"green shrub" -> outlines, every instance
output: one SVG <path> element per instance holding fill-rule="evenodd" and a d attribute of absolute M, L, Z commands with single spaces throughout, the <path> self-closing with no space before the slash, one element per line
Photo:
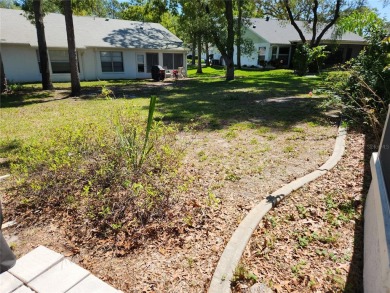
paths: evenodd
<path fill-rule="evenodd" d="M 357 58 L 344 66 L 344 72 L 340 73 L 333 73 L 328 76 L 325 83 L 328 89 L 328 93 L 330 97 L 328 104 L 341 107 L 345 116 L 355 125 L 374 133 L 377 138 L 380 137 L 385 119 L 388 105 L 390 101 L 390 72 L 389 68 L 390 40 L 386 35 L 385 30 L 377 27 L 373 27 L 367 40 L 369 44 L 359 55 Z"/>
<path fill-rule="evenodd" d="M 303 76 L 306 75 L 308 69 L 309 63 L 309 47 L 306 45 L 298 45 L 295 51 L 293 59 L 293 66 L 299 76 Z"/>
<path fill-rule="evenodd" d="M 293 65 L 296 72 L 299 76 L 305 76 L 308 71 L 309 67 L 313 68 L 313 71 L 320 72 L 323 63 L 329 53 L 328 51 L 325 51 L 326 46 L 317 46 L 312 48 L 305 44 L 301 44 L 296 47 L 293 59 Z"/>

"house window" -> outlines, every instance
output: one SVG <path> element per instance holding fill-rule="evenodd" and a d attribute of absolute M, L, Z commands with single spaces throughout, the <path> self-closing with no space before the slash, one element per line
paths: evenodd
<path fill-rule="evenodd" d="M 66 50 L 49 50 L 49 60 L 51 67 L 51 72 L 54 73 L 70 73 L 70 65 L 68 51 Z M 41 61 L 40 60 L 39 50 L 36 50 L 38 65 L 40 73 L 42 73 Z M 78 63 L 78 70 L 80 73 L 80 67 Z"/>
<path fill-rule="evenodd" d="M 258 60 L 260 61 L 265 60 L 266 51 L 266 47 L 259 47 L 258 56 Z"/>
<path fill-rule="evenodd" d="M 272 46 L 272 60 L 276 60 L 277 59 L 277 55 L 278 47 L 274 46 L 273 48 Z"/>
<path fill-rule="evenodd" d="M 159 62 L 158 53 L 146 53 L 147 68 L 147 72 L 150 73 L 151 71 L 151 67 L 154 65 L 159 65 Z"/>
<path fill-rule="evenodd" d="M 123 72 L 124 70 L 123 63 L 123 59 L 122 52 L 110 51 L 101 51 L 100 54 L 101 62 L 102 72 Z"/>
<path fill-rule="evenodd" d="M 183 54 L 164 53 L 163 54 L 163 66 L 169 69 L 176 69 L 179 67 L 183 67 Z"/>
<path fill-rule="evenodd" d="M 278 59 L 283 61 L 283 64 L 287 65 L 289 60 L 290 47 L 279 47 L 279 50 Z"/>
<path fill-rule="evenodd" d="M 49 50 L 50 61 L 53 74 L 58 73 L 70 73 L 70 68 L 69 55 L 67 50 Z"/>
<path fill-rule="evenodd" d="M 165 67 L 169 69 L 174 69 L 173 60 L 173 54 L 169 53 L 168 55 L 168 53 L 164 53 L 163 56 L 163 67 Z"/>
<path fill-rule="evenodd" d="M 138 72 L 145 72 L 144 57 L 144 55 L 137 55 L 137 60 Z"/>
<path fill-rule="evenodd" d="M 174 56 L 174 64 L 175 68 L 182 67 L 183 67 L 183 54 L 173 54 Z"/>

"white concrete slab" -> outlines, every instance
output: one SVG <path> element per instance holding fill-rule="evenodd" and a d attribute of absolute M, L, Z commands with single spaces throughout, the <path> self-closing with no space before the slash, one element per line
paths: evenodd
<path fill-rule="evenodd" d="M 7 272 L 3 272 L 5 273 L 0 274 L 0 292 L 3 293 L 8 293 L 12 292 L 23 284 L 21 281 L 11 274 Z"/>
<path fill-rule="evenodd" d="M 29 282 L 59 262 L 65 257 L 60 254 L 55 252 L 43 246 L 40 246 L 35 249 L 26 255 L 18 259 L 14 267 L 9 270 L 10 273 L 25 283 Z"/>
<path fill-rule="evenodd" d="M 23 286 L 20 287 L 16 290 L 11 293 L 34 293 L 34 291 L 27 287 L 23 285 Z"/>
<path fill-rule="evenodd" d="M 82 280 L 88 276 L 90 272 L 77 265 L 66 259 L 64 259 L 60 262 L 29 283 L 28 286 L 34 290 L 40 293 L 54 293 L 65 292 L 73 287 Z"/>
<path fill-rule="evenodd" d="M 70 289 L 67 293 L 91 293 L 89 292 L 98 293 L 116 293 L 121 292 L 116 289 L 112 287 L 95 276 L 91 275 L 88 276 L 88 277 L 83 280 L 74 287 Z"/>

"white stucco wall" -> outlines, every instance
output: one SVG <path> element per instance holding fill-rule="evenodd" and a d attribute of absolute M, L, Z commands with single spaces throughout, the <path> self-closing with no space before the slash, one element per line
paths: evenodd
<path fill-rule="evenodd" d="M 266 55 L 265 60 L 267 61 L 271 59 L 268 57 L 270 54 L 270 43 L 268 42 L 264 39 L 259 36 L 249 29 L 247 29 L 244 34 L 244 38 L 253 40 L 254 48 L 255 49 L 250 55 L 246 55 L 242 54 L 241 57 L 241 64 L 242 66 L 246 65 L 249 66 L 254 65 L 256 66 L 258 62 L 258 55 L 259 47 L 266 47 Z M 234 61 L 236 65 L 237 63 L 237 47 L 235 45 Z"/>
<path fill-rule="evenodd" d="M 183 66 L 186 71 L 186 52 L 169 50 L 159 51 L 155 50 L 143 51 L 145 50 L 125 49 L 88 48 L 86 49 L 78 49 L 78 54 L 80 70 L 80 80 L 87 80 L 123 79 L 151 78 L 151 73 L 145 72 L 138 72 L 137 59 L 137 54 L 143 54 L 146 67 L 146 53 L 159 53 L 159 62 L 162 66 L 163 57 L 162 53 L 179 53 L 183 54 Z M 1 44 L 1 52 L 6 76 L 10 83 L 29 82 L 40 82 L 41 78 L 36 51 L 38 49 L 27 45 L 7 45 Z M 100 55 L 100 51 L 122 51 L 124 72 L 102 72 L 101 66 Z M 70 74 L 51 74 L 52 82 L 70 81 Z"/>
<path fill-rule="evenodd" d="M 15 82 L 32 82 L 41 81 L 41 77 L 37 60 L 36 49 L 34 49 L 28 45 L 7 45 L 1 44 L 1 52 L 4 69 L 8 82 L 12 83 Z"/>

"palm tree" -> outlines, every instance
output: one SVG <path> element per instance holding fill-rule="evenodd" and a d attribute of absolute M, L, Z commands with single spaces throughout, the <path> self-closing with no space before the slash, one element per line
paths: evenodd
<path fill-rule="evenodd" d="M 71 79 L 71 96 L 79 96 L 81 91 L 80 81 L 79 74 L 77 56 L 74 31 L 73 18 L 72 5 L 71 0 L 63 0 L 63 6 L 65 18 L 67 35 L 68 47 L 70 67 Z"/>

